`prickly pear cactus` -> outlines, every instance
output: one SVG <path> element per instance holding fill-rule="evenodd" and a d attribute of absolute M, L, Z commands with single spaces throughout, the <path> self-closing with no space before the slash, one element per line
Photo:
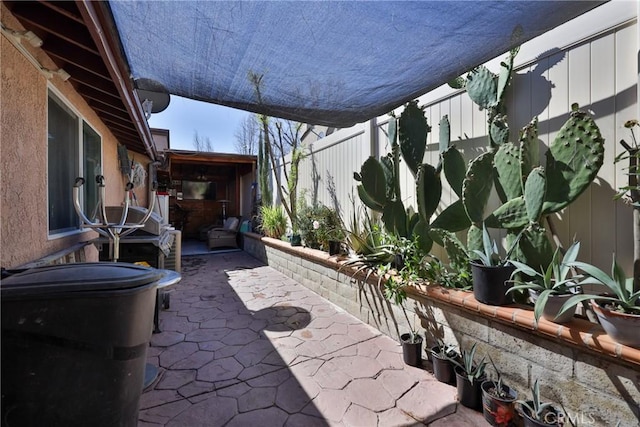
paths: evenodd
<path fill-rule="evenodd" d="M 417 101 L 411 101 L 406 106 L 399 119 L 399 143 L 403 158 L 414 176 L 417 176 L 419 168 L 423 161 L 426 145 L 427 136 L 431 129 L 428 124 L 422 108 L 418 107 Z"/>
<path fill-rule="evenodd" d="M 585 112 L 579 110 L 575 104 L 569 119 L 562 127 L 551 144 L 547 153 L 546 174 L 549 185 L 544 210 L 547 214 L 559 211 L 574 201 L 590 184 L 595 178 L 603 163 L 604 155 L 604 142 L 599 129 L 592 118 Z"/>
<path fill-rule="evenodd" d="M 495 154 L 494 160 L 494 164 L 498 180 L 502 188 L 507 199 L 512 199 L 521 196 L 523 193 L 520 159 L 520 148 L 514 143 L 508 142 L 500 145 Z"/>
<path fill-rule="evenodd" d="M 493 184 L 494 169 L 493 164 L 494 153 L 490 151 L 482 154 L 473 160 L 470 164 L 467 173 L 463 182 L 462 197 L 463 204 L 471 223 L 477 225 L 482 223 L 484 219 L 484 211 L 488 201 Z"/>

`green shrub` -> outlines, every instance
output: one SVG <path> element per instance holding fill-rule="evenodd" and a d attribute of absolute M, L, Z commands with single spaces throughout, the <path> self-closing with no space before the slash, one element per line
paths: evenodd
<path fill-rule="evenodd" d="M 287 218 L 284 211 L 281 206 L 261 206 L 260 210 L 261 220 L 261 230 L 267 237 L 280 238 L 285 234 L 287 226 Z"/>
<path fill-rule="evenodd" d="M 337 240 L 342 241 L 345 237 L 341 219 L 336 211 L 320 203 L 313 206 L 304 205 L 298 208 L 297 221 L 297 229 L 301 236 L 306 246 L 317 249 L 328 250 L 328 244 L 329 240 Z"/>

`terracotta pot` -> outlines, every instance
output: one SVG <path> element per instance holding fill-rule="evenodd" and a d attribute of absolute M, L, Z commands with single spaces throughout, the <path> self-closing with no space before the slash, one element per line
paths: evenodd
<path fill-rule="evenodd" d="M 507 290 L 512 286 L 508 281 L 515 268 L 513 265 L 493 266 L 487 266 L 471 262 L 471 266 L 473 279 L 473 287 L 474 297 L 480 302 L 485 304 L 498 306 L 511 304 L 513 301 L 511 293 L 506 294 Z"/>
<path fill-rule="evenodd" d="M 403 359 L 406 365 L 417 367 L 420 367 L 422 363 L 422 346 L 423 338 L 418 335 L 414 335 L 415 341 L 411 340 L 411 333 L 405 333 L 400 336 L 403 353 Z"/>
<path fill-rule="evenodd" d="M 596 314 L 601 325 L 607 334 L 615 341 L 621 344 L 636 348 L 640 348 L 640 315 L 636 315 L 612 311 L 604 307 L 591 299 L 591 306 Z"/>
<path fill-rule="evenodd" d="M 491 425 L 497 427 L 510 427 L 516 425 L 515 421 L 517 420 L 514 403 L 517 398 L 517 392 L 509 387 L 503 384 L 502 389 L 508 396 L 503 398 L 497 396 L 490 392 L 491 389 L 497 387 L 497 383 L 493 381 L 485 381 L 481 384 L 482 396 L 482 407 L 485 420 Z"/>

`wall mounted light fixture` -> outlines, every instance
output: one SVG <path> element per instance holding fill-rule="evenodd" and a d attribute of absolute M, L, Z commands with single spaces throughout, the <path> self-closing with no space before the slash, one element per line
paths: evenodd
<path fill-rule="evenodd" d="M 2 31 L 9 36 L 14 38 L 15 40 L 19 42 L 24 39 L 30 44 L 35 47 L 39 47 L 43 45 L 43 40 L 39 37 L 32 31 L 19 31 L 11 29 L 2 24 Z"/>

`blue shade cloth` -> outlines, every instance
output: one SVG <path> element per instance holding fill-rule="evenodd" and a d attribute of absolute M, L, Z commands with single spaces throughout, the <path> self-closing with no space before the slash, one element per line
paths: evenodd
<path fill-rule="evenodd" d="M 109 1 L 110 6 L 134 79 L 151 79 L 163 85 L 171 94 L 312 124 L 345 127 L 384 114 L 483 63 L 601 4 L 594 1 L 391 1 L 359 2 L 297 1 Z M 249 78 L 251 74 L 261 77 L 259 98 Z"/>

